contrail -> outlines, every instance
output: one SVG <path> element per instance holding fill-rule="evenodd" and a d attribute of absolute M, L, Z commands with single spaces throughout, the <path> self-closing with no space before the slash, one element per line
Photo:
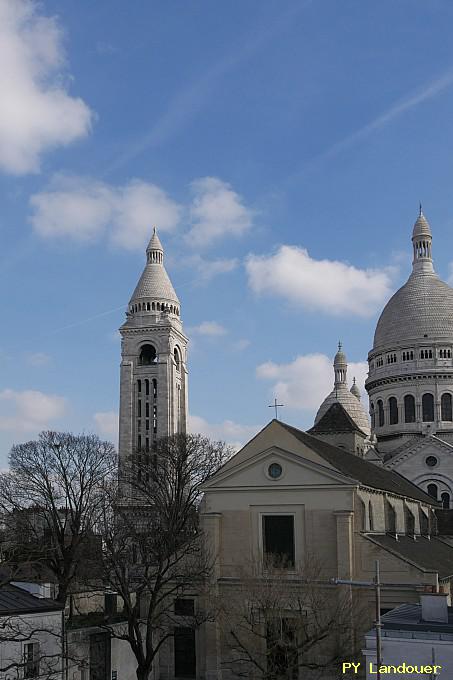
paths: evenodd
<path fill-rule="evenodd" d="M 89 317 L 78 321 L 74 323 L 52 330 L 49 334 L 53 335 L 58 333 L 84 324 L 97 319 L 127 308 L 127 303 L 119 307 L 106 311 L 100 313 L 94 316 Z"/>

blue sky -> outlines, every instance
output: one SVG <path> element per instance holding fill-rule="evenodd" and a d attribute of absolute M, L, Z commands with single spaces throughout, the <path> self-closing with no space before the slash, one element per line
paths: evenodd
<path fill-rule="evenodd" d="M 313 1 L 255 0 L 227 3 L 202 1 L 44 0 L 0 0 L 0 193 L 0 270 L 2 329 L 0 337 L 0 464 L 4 464 L 11 444 L 34 437 L 43 427 L 94 432 L 115 439 L 120 351 L 116 330 L 144 263 L 144 247 L 155 224 L 166 249 L 166 265 L 181 301 L 183 322 L 191 340 L 189 402 L 193 428 L 233 442 L 242 442 L 273 415 L 268 406 L 275 393 L 284 404 L 283 419 L 307 429 L 332 380 L 330 362 L 341 337 L 355 374 L 362 381 L 378 313 L 389 296 L 409 275 L 411 255 L 410 233 L 421 200 L 433 231 L 436 270 L 448 280 L 453 259 L 453 44 L 451 40 L 453 5 L 449 0 Z"/>

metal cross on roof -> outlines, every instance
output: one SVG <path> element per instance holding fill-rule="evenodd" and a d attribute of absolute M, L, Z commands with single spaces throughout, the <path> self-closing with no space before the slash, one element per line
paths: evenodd
<path fill-rule="evenodd" d="M 284 407 L 284 405 L 282 404 L 276 403 L 278 402 L 277 398 L 274 398 L 274 403 L 270 405 L 267 406 L 270 408 L 274 408 L 275 410 L 275 419 L 278 420 L 278 408 L 280 407 Z"/>

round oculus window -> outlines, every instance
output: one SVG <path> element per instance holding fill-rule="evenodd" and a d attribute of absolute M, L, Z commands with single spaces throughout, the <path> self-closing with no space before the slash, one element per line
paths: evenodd
<path fill-rule="evenodd" d="M 428 456 L 425 461 L 427 466 L 430 467 L 435 467 L 438 463 L 438 459 L 434 456 Z"/>
<path fill-rule="evenodd" d="M 282 474 L 282 466 L 277 463 L 273 463 L 269 465 L 268 470 L 269 477 L 273 479 L 278 479 Z"/>

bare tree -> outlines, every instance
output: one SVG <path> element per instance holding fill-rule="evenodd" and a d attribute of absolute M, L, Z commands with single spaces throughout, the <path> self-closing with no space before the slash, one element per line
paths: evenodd
<path fill-rule="evenodd" d="M 296 577 L 279 564 L 252 564 L 243 570 L 235 581 L 223 586 L 219 597 L 221 605 L 220 627 L 223 638 L 223 648 L 228 650 L 227 658 L 222 665 L 237 677 L 256 678 L 263 680 L 295 680 L 300 677 L 315 679 L 341 677 L 341 659 L 347 657 L 348 661 L 356 655 L 354 630 L 358 622 L 360 607 L 356 604 L 354 608 L 354 619 L 350 590 L 336 586 L 327 580 L 322 581 L 322 570 L 311 557 L 307 559 Z"/>
<path fill-rule="evenodd" d="M 57 601 L 64 604 L 71 585 L 75 579 L 81 577 L 81 571 L 91 559 L 94 564 L 95 548 L 100 548 L 94 531 L 104 508 L 104 488 L 106 480 L 116 473 L 116 461 L 113 445 L 93 435 L 78 435 L 47 431 L 41 433 L 37 440 L 13 446 L 9 456 L 10 470 L 0 475 L 0 510 L 3 520 L 2 545 L 3 559 L 15 572 L 15 578 L 42 578 L 44 574 L 51 575 L 58 585 Z"/>
<path fill-rule="evenodd" d="M 174 601 L 185 593 L 195 598 L 203 592 L 211 571 L 212 559 L 206 551 L 199 524 L 200 487 L 222 464 L 231 454 L 230 449 L 220 442 L 214 443 L 199 435 L 178 434 L 158 441 L 156 452 L 140 451 L 122 467 L 121 489 L 126 491 L 120 495 L 110 494 L 112 502 L 105 507 L 103 534 L 104 558 L 104 571 L 110 587 L 118 593 L 123 604 L 124 624 L 108 627 L 112 636 L 128 642 L 137 662 L 137 680 L 148 679 L 164 642 L 173 635 L 175 620 Z M 208 614 L 198 606 L 186 617 L 191 626 L 197 626 Z"/>

